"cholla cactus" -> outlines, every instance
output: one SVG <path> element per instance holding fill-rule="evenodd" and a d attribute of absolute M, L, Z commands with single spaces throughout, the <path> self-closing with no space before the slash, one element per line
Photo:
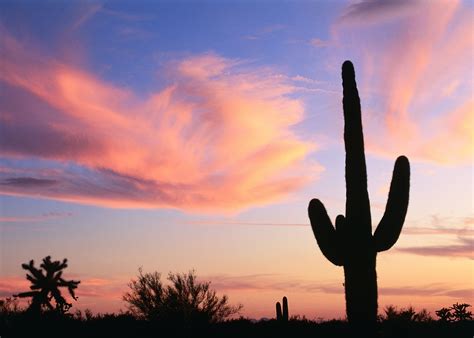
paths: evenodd
<path fill-rule="evenodd" d="M 373 235 L 369 199 L 367 188 L 367 178 L 361 117 L 360 101 L 356 85 L 354 68 L 350 61 L 345 61 L 342 67 L 343 91 L 343 105 L 345 125 L 344 136 L 346 155 L 345 171 L 346 183 L 346 209 L 345 216 L 341 215 L 337 216 L 334 228 L 323 204 L 317 199 L 313 199 L 309 205 L 308 211 L 313 231 L 319 246 L 324 256 L 335 265 L 344 267 L 345 281 L 346 312 L 349 322 L 372 326 L 377 321 L 377 292 L 376 259 L 377 253 L 391 248 L 396 242 L 400 234 L 406 215 L 409 197 L 409 183 L 410 171 L 408 159 L 402 155 L 396 160 L 386 208 L 383 216 Z"/>
<path fill-rule="evenodd" d="M 49 310 L 55 310 L 62 314 L 67 312 L 73 304 L 67 302 L 65 298 L 61 295 L 60 287 L 66 287 L 73 299 L 77 300 L 74 290 L 78 287 L 79 281 L 72 280 L 68 281 L 62 278 L 63 271 L 67 266 L 67 259 L 61 261 L 51 261 L 51 257 L 48 256 L 43 259 L 43 263 L 41 264 L 39 269 L 34 266 L 34 261 L 32 260 L 27 264 L 22 264 L 22 268 L 28 271 L 26 278 L 33 284 L 29 287 L 32 291 L 16 294 L 15 297 L 25 298 L 30 297 L 32 298 L 28 311 L 31 313 L 40 314 L 44 307 Z M 50 303 L 53 298 L 55 302 L 55 307 Z"/>

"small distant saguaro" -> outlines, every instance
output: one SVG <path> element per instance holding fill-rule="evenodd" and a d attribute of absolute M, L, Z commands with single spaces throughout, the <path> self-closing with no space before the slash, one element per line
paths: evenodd
<path fill-rule="evenodd" d="M 342 66 L 344 126 L 344 137 L 346 154 L 345 163 L 346 193 L 346 205 L 345 216 L 341 215 L 337 216 L 334 227 L 322 202 L 316 198 L 310 201 L 308 211 L 312 228 L 317 242 L 324 256 L 335 265 L 344 267 L 346 308 L 347 317 L 350 323 L 359 327 L 374 328 L 377 318 L 377 292 L 376 259 L 377 253 L 391 248 L 396 242 L 400 235 L 407 211 L 409 198 L 410 165 L 407 157 L 401 156 L 396 160 L 387 203 L 384 214 L 373 235 L 372 228 L 369 198 L 367 188 L 367 179 L 360 101 L 356 84 L 353 64 L 349 61 L 345 61 Z"/>
<path fill-rule="evenodd" d="M 283 309 L 279 301 L 276 304 L 276 317 L 277 321 L 288 322 L 289 317 L 288 306 L 288 301 L 286 296 L 284 297 L 283 298 Z"/>

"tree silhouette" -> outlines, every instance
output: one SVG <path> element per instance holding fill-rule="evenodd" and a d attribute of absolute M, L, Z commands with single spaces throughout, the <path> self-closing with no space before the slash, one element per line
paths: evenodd
<path fill-rule="evenodd" d="M 360 327 L 374 328 L 377 318 L 377 294 L 376 259 L 377 253 L 391 248 L 396 242 L 400 234 L 406 215 L 409 197 L 409 181 L 410 171 L 408 159 L 402 155 L 396 160 L 389 194 L 385 212 L 373 236 L 372 229 L 369 198 L 367 188 L 367 178 L 361 115 L 360 101 L 356 84 L 354 67 L 350 61 L 345 61 L 342 67 L 343 91 L 343 105 L 345 125 L 344 130 L 344 136 L 346 155 L 345 173 L 346 181 L 346 208 L 345 217 L 339 214 L 336 219 L 334 228 L 325 208 L 321 201 L 314 199 L 310 202 L 308 211 L 313 231 L 320 249 L 326 258 L 335 265 L 344 267 L 345 281 L 346 312 L 349 322 Z"/>
<path fill-rule="evenodd" d="M 66 313 L 73 304 L 67 302 L 61 293 L 60 288 L 63 287 L 67 288 L 73 299 L 77 300 L 74 290 L 78 287 L 79 281 L 72 280 L 68 281 L 62 278 L 63 271 L 67 266 L 67 259 L 61 261 L 51 261 L 51 257 L 48 256 L 43 259 L 43 263 L 41 264 L 39 269 L 34 266 L 34 261 L 32 260 L 27 264 L 22 264 L 22 268 L 28 271 L 26 277 L 31 283 L 30 289 L 34 291 L 24 292 L 13 296 L 23 298 L 32 297 L 31 303 L 27 311 L 36 314 L 40 314 L 44 308 L 50 311 L 56 311 L 62 314 Z M 54 298 L 55 304 L 54 308 L 51 302 Z"/>

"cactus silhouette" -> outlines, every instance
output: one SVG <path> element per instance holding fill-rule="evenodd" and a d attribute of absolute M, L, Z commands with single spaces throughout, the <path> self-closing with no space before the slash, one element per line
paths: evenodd
<path fill-rule="evenodd" d="M 278 302 L 276 304 L 276 320 L 278 321 L 282 321 L 282 309 L 281 304 L 282 303 Z"/>
<path fill-rule="evenodd" d="M 322 202 L 314 198 L 309 204 L 308 213 L 316 240 L 324 256 L 335 265 L 344 267 L 346 308 L 347 317 L 350 323 L 362 326 L 373 326 L 377 319 L 377 292 L 376 259 L 377 253 L 391 248 L 396 242 L 400 234 L 405 218 L 408 206 L 410 169 L 408 160 L 405 156 L 401 156 L 396 160 L 388 198 L 384 214 L 373 235 L 372 230 L 370 207 L 367 186 L 367 178 L 361 115 L 360 101 L 356 84 L 353 64 L 349 61 L 345 61 L 342 66 L 344 121 L 345 119 L 344 136 L 346 154 L 345 163 L 346 193 L 346 203 L 345 218 L 342 214 L 337 216 L 334 227 Z"/>
<path fill-rule="evenodd" d="M 288 309 L 288 301 L 286 296 L 284 297 L 283 298 L 283 311 L 280 302 L 277 302 L 276 305 L 276 317 L 277 321 L 280 321 L 287 322 L 289 318 Z"/>
<path fill-rule="evenodd" d="M 61 295 L 60 287 L 66 287 L 73 299 L 77 300 L 74 290 L 76 289 L 80 281 L 67 281 L 62 278 L 63 271 L 67 266 L 67 258 L 62 261 L 52 261 L 49 255 L 43 259 L 43 263 L 41 264 L 39 269 L 34 266 L 34 261 L 32 260 L 27 264 L 22 264 L 22 268 L 30 272 L 25 277 L 33 284 L 29 287 L 32 291 L 16 294 L 14 297 L 26 298 L 31 296 L 32 300 L 28 310 L 30 313 L 37 314 L 41 313 L 42 308 L 45 307 L 49 310 L 55 310 L 60 313 L 66 313 L 73 304 L 67 302 L 65 298 Z M 55 309 L 50 301 L 54 298 L 56 305 Z"/>

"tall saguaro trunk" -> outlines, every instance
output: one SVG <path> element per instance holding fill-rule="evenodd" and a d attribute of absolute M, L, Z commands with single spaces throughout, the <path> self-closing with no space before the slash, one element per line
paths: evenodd
<path fill-rule="evenodd" d="M 376 322 L 377 316 L 377 294 L 376 259 L 376 253 L 370 250 L 361 250 L 365 257 L 360 256 L 354 259 L 349 259 L 344 266 L 345 283 L 346 311 L 349 322 L 354 323 L 360 323 L 372 325 Z"/>
<path fill-rule="evenodd" d="M 346 183 L 346 207 L 345 216 L 337 215 L 334 228 L 323 204 L 317 199 L 311 200 L 308 211 L 313 231 L 319 246 L 324 256 L 333 264 L 344 267 L 345 281 L 346 312 L 349 322 L 359 328 L 373 328 L 377 319 L 377 291 L 376 258 L 378 252 L 387 250 L 395 244 L 400 234 L 405 218 L 408 206 L 410 169 L 408 160 L 405 156 L 401 156 L 396 160 L 389 194 L 385 212 L 373 236 L 370 208 L 370 203 L 367 188 L 367 178 L 360 101 L 356 84 L 354 68 L 350 61 L 345 61 L 342 67 L 343 93 L 343 107 L 345 124 L 344 131 L 344 136 L 346 155 L 345 173 Z"/>

